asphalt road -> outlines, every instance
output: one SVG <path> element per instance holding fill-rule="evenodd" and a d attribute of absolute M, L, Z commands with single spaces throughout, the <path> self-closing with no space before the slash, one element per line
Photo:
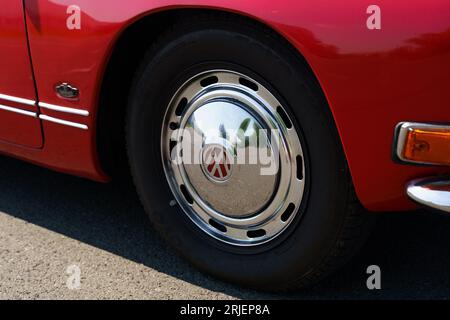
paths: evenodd
<path fill-rule="evenodd" d="M 116 184 L 104 185 L 49 171 L 16 160 L 0 157 L 0 299 L 225 299 L 365 299 L 434 298 L 445 299 L 450 297 L 450 217 L 424 211 L 409 213 L 381 214 L 373 234 L 359 255 L 339 272 L 319 285 L 310 289 L 288 294 L 270 294 L 248 290 L 220 282 L 200 273 L 176 256 L 153 231 L 132 190 Z M 371 291 L 366 288 L 366 267 L 374 264 L 381 267 L 382 290 Z M 67 268 L 75 264 L 81 272 L 81 281 L 78 289 L 72 290 L 67 287 Z"/>

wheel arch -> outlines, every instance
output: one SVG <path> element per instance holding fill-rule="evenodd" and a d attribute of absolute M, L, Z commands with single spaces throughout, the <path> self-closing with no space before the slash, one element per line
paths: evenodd
<path fill-rule="evenodd" d="M 275 35 L 289 47 L 305 65 L 315 80 L 322 93 L 324 100 L 328 103 L 325 91 L 318 77 L 302 52 L 298 49 L 299 45 L 296 41 L 269 23 L 255 16 L 242 12 L 220 8 L 193 7 L 185 8 L 176 8 L 167 7 L 146 12 L 136 16 L 123 26 L 111 48 L 104 70 L 104 74 L 101 82 L 98 108 L 97 113 L 97 150 L 102 168 L 111 176 L 120 175 L 127 171 L 128 167 L 125 150 L 124 133 L 124 121 L 127 101 L 133 78 L 147 50 L 158 38 L 159 34 L 167 30 L 176 22 L 201 14 L 214 13 L 245 20 L 251 23 L 259 25 Z M 144 31 L 152 30 L 143 41 L 139 35 Z M 330 105 L 329 110 L 335 125 L 336 133 L 339 135 Z"/>

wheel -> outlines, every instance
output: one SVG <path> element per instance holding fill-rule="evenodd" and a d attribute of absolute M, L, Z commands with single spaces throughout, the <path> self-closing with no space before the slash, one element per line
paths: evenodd
<path fill-rule="evenodd" d="M 243 285 L 270 290 L 284 290 L 302 287 L 317 281 L 344 263 L 362 242 L 370 220 L 355 197 L 345 158 L 331 114 L 318 84 L 308 67 L 293 49 L 275 34 L 261 26 L 244 20 L 209 14 L 176 25 L 150 48 L 135 79 L 129 102 L 127 120 L 127 147 L 131 171 L 140 198 L 155 227 L 178 252 L 199 268 L 222 279 Z"/>

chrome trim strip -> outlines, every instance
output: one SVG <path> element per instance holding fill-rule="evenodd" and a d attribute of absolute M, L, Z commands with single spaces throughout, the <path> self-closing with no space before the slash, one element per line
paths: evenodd
<path fill-rule="evenodd" d="M 11 96 L 3 94 L 0 94 L 0 99 L 12 102 L 14 102 L 26 105 L 32 106 L 36 106 L 36 101 L 22 98 Z"/>
<path fill-rule="evenodd" d="M 78 115 L 85 116 L 89 116 L 89 112 L 86 110 L 77 109 L 73 108 L 66 107 L 55 105 L 50 104 L 42 102 L 40 102 L 38 103 L 39 107 L 55 111 L 61 112 Z"/>
<path fill-rule="evenodd" d="M 39 117 L 42 120 L 51 122 L 63 125 L 77 128 L 85 130 L 88 130 L 88 126 L 83 124 L 78 123 L 64 120 L 52 117 L 46 115 L 40 114 Z"/>
<path fill-rule="evenodd" d="M 450 178 L 431 178 L 425 179 L 415 180 L 409 183 L 407 187 L 407 195 L 413 200 L 419 203 L 429 207 L 449 213 L 450 213 Z"/>
<path fill-rule="evenodd" d="M 404 149 L 405 144 L 405 140 L 408 132 L 417 129 L 440 130 L 450 130 L 450 126 L 441 125 L 437 125 L 425 123 L 411 122 L 400 122 L 397 126 L 396 132 L 398 132 L 396 142 L 395 149 L 395 153 L 398 159 L 402 161 L 407 163 L 424 164 L 434 164 L 432 163 L 415 161 L 408 159 L 404 158 L 402 154 Z"/>
<path fill-rule="evenodd" d="M 37 118 L 37 113 L 16 108 L 3 105 L 0 104 L 0 110 L 3 110 L 16 113 L 19 114 L 32 117 L 35 118 Z"/>

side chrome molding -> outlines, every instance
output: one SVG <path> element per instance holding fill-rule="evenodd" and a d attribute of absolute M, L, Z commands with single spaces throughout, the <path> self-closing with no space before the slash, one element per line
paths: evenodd
<path fill-rule="evenodd" d="M 16 108 L 3 105 L 0 104 L 0 110 L 4 110 L 7 111 L 12 112 L 23 115 L 35 118 L 37 118 L 37 113 L 21 109 Z"/>
<path fill-rule="evenodd" d="M 70 121 L 63 120 L 58 118 L 52 117 L 46 115 L 40 114 L 39 117 L 42 120 L 51 122 L 63 125 L 81 129 L 86 130 L 88 130 L 88 126 L 86 125 Z"/>
<path fill-rule="evenodd" d="M 78 115 L 85 116 L 89 116 L 89 112 L 86 110 L 84 110 L 54 105 L 42 102 L 39 102 L 38 104 L 40 108 L 42 108 L 60 112 Z"/>
<path fill-rule="evenodd" d="M 36 101 L 22 98 L 12 96 L 1 94 L 0 95 L 0 99 L 11 102 L 13 102 L 21 104 L 30 106 L 34 106 L 36 105 Z"/>
<path fill-rule="evenodd" d="M 89 111 L 85 110 L 55 105 L 43 102 L 37 102 L 33 100 L 21 98 L 3 94 L 0 94 L 0 100 L 7 102 L 11 102 L 28 106 L 32 106 L 50 110 L 62 113 L 77 115 L 85 117 L 89 116 Z M 42 120 L 62 125 L 76 128 L 84 130 L 88 130 L 88 126 L 84 124 L 66 120 L 51 116 L 10 106 L 4 104 L 0 104 L 0 110 L 17 113 L 18 114 L 35 118 L 38 118 Z"/>

